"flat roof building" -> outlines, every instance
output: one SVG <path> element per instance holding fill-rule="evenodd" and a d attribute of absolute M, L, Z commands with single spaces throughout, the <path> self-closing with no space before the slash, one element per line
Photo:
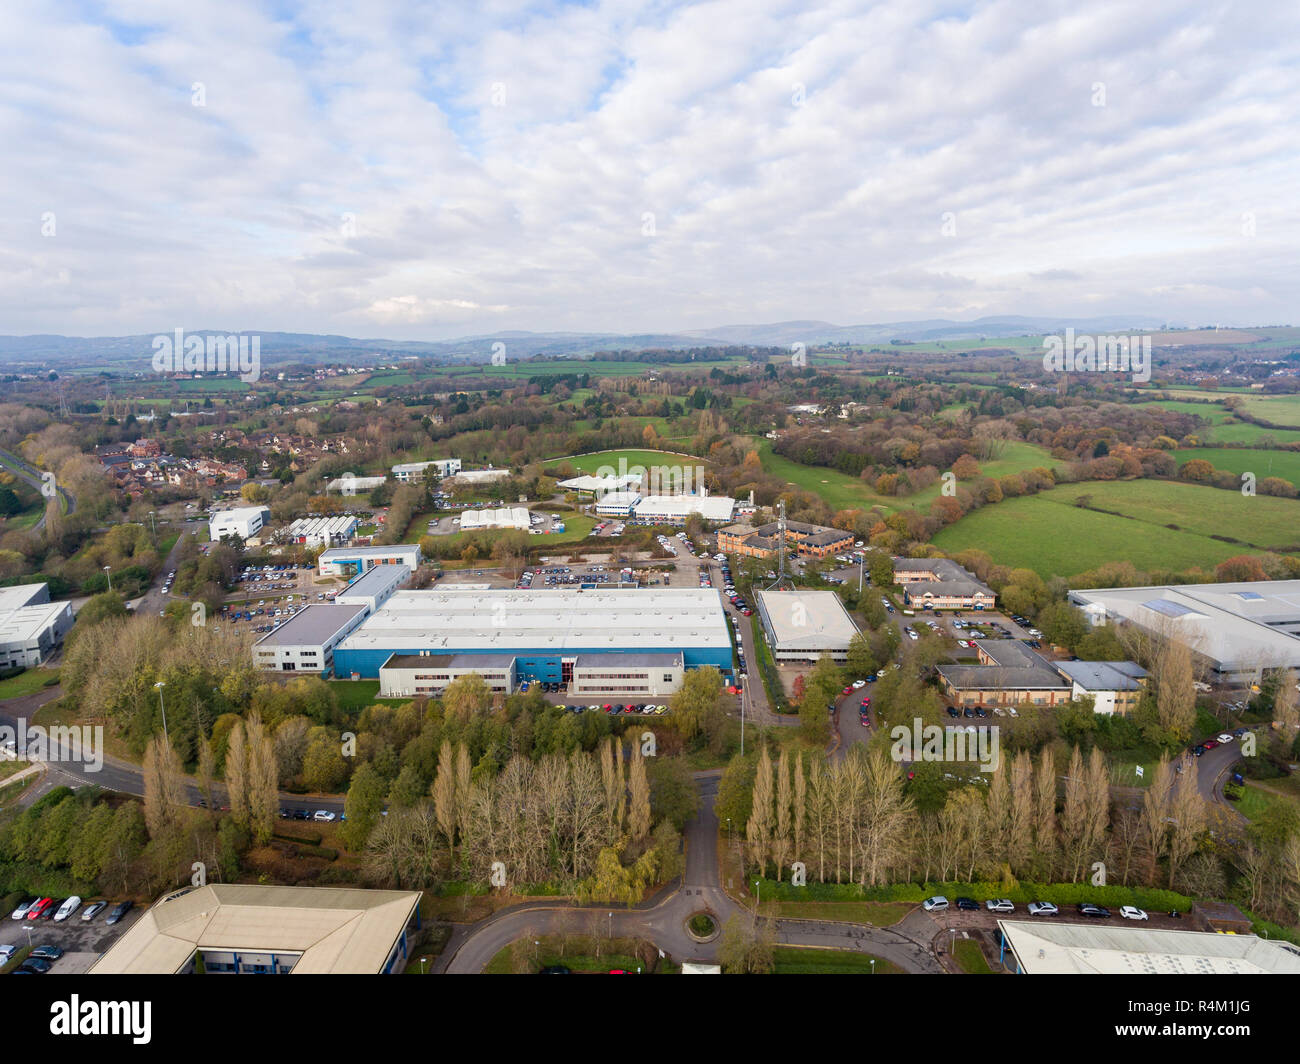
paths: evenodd
<path fill-rule="evenodd" d="M 1063 661 L 1054 663 L 1055 669 L 1072 684 L 1072 696 L 1074 700 L 1087 696 L 1094 698 L 1094 711 L 1103 714 L 1127 714 L 1135 708 L 1146 683 L 1148 672 L 1134 662 Z"/>
<path fill-rule="evenodd" d="M 330 547 L 347 545 L 355 535 L 360 520 L 354 516 L 338 515 L 336 516 L 317 516 L 296 519 L 286 528 L 277 533 L 277 538 L 281 538 L 310 547 Z"/>
<path fill-rule="evenodd" d="M 610 475 L 606 476 L 582 475 L 557 482 L 559 488 L 581 494 L 603 495 L 614 492 L 633 491 L 640 488 L 642 481 L 642 475 L 630 473 L 622 476 Z"/>
<path fill-rule="evenodd" d="M 735 507 L 735 499 L 723 496 L 691 495 L 645 495 L 633 506 L 632 515 L 635 522 L 650 524 L 683 524 L 689 516 L 698 515 L 704 522 L 721 524 L 731 521 Z"/>
<path fill-rule="evenodd" d="M 375 677 L 392 655 L 449 654 L 509 655 L 517 659 L 517 680 L 571 683 L 579 657 L 664 653 L 681 654 L 684 668 L 714 666 L 726 674 L 731 670 L 732 646 L 719 592 L 715 589 L 481 590 L 432 589 L 399 591 L 334 650 L 335 674 Z"/>
<path fill-rule="evenodd" d="M 777 521 L 756 527 L 741 523 L 720 529 L 718 533 L 718 549 L 722 552 L 762 558 L 774 556 L 780 548 L 780 526 Z M 796 521 L 787 521 L 785 537 L 788 545 L 793 545 L 798 554 L 824 558 L 850 549 L 855 545 L 852 534 L 839 529 Z"/>
<path fill-rule="evenodd" d="M 409 961 L 409 928 L 417 927 L 420 892 L 221 883 L 173 892 L 152 904 L 90 968 L 88 974 L 188 974 L 196 971 L 200 957 L 206 974 L 399 974 Z"/>
<path fill-rule="evenodd" d="M 340 642 L 358 628 L 373 611 L 363 603 L 340 604 L 336 603 L 308 605 L 272 631 L 264 635 L 252 646 L 254 667 L 283 672 L 294 672 L 327 677 L 334 671 L 334 650 Z"/>
<path fill-rule="evenodd" d="M 344 589 L 335 595 L 334 605 L 359 605 L 367 607 L 371 614 L 379 609 L 411 576 L 411 568 L 405 564 L 375 566 L 356 578 Z"/>
<path fill-rule="evenodd" d="M 494 469 L 490 468 L 483 470 L 460 470 L 454 474 L 454 479 L 462 483 L 471 484 L 487 483 L 510 477 L 511 473 L 509 469 Z"/>
<path fill-rule="evenodd" d="M 1070 590 L 1069 597 L 1094 626 L 1110 623 L 1131 624 L 1147 633 L 1179 639 L 1220 681 L 1235 683 L 1259 682 L 1265 669 L 1300 668 L 1300 580 L 1269 581 Z"/>
<path fill-rule="evenodd" d="M 598 496 L 595 505 L 595 512 L 599 515 L 605 516 L 630 517 L 637 504 L 641 501 L 642 497 L 638 491 L 612 491 Z"/>
<path fill-rule="evenodd" d="M 225 536 L 237 536 L 246 541 L 256 536 L 270 519 L 270 510 L 265 506 L 253 506 L 236 508 L 213 513 L 209 521 L 209 539 L 215 543 Z"/>
<path fill-rule="evenodd" d="M 35 582 L 0 588 L 0 668 L 35 667 L 43 664 L 61 644 L 75 621 L 71 602 L 51 602 L 47 582 Z"/>
<path fill-rule="evenodd" d="M 392 466 L 393 477 L 398 481 L 404 483 L 422 480 L 432 475 L 441 478 L 457 474 L 461 468 L 461 459 L 442 459 L 418 462 L 402 463 Z"/>
<path fill-rule="evenodd" d="M 795 589 L 791 591 L 757 590 L 755 596 L 759 616 L 774 657 L 777 661 L 815 661 L 824 654 L 841 663 L 846 662 L 849 643 L 859 631 L 836 593 L 826 590 Z"/>
<path fill-rule="evenodd" d="M 419 568 L 422 558 L 418 544 L 396 544 L 387 546 L 331 548 L 321 553 L 317 560 L 320 576 L 338 576 L 351 577 L 377 566 L 390 565 L 404 565 L 411 569 Z"/>
<path fill-rule="evenodd" d="M 470 674 L 478 674 L 494 693 L 506 695 L 513 693 L 516 687 L 516 658 L 509 654 L 396 654 L 390 655 L 379 670 L 379 698 L 437 697 L 454 681 Z"/>

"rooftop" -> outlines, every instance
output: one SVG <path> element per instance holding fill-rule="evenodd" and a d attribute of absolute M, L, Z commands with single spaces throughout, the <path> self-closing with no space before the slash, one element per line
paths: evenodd
<path fill-rule="evenodd" d="M 1300 958 L 1273 942 L 1250 935 L 1234 935 L 1178 930 L 1159 930 L 1142 927 L 1114 927 L 1000 919 L 999 924 L 1019 960 L 1022 970 L 1031 974 L 1300 974 Z"/>
<path fill-rule="evenodd" d="M 797 589 L 792 591 L 758 590 L 755 595 L 765 625 L 778 644 L 779 649 L 796 649 L 802 645 L 821 648 L 829 643 L 847 643 L 858 631 L 837 594 L 828 590 Z"/>
<path fill-rule="evenodd" d="M 292 616 L 277 629 L 265 635 L 254 644 L 255 648 L 268 648 L 278 646 L 313 646 L 325 644 L 365 611 L 366 606 L 359 604 L 311 604 Z"/>
<path fill-rule="evenodd" d="M 418 904 L 420 892 L 235 884 L 213 884 L 165 897 L 150 907 L 90 969 L 91 974 L 172 974 L 185 967 L 196 950 L 301 953 L 292 974 L 375 974 L 380 972 Z"/>
<path fill-rule="evenodd" d="M 594 651 L 670 647 L 730 647 L 730 637 L 717 589 L 605 589 L 598 592 L 563 589 L 513 590 L 434 589 L 397 591 L 364 625 L 341 642 L 340 650 L 477 650 L 489 645 L 504 652 L 513 649 Z"/>
<path fill-rule="evenodd" d="M 1063 661 L 1054 664 L 1058 670 L 1085 690 L 1092 691 L 1135 691 L 1141 687 L 1139 680 L 1147 676 L 1146 670 L 1132 662 Z"/>

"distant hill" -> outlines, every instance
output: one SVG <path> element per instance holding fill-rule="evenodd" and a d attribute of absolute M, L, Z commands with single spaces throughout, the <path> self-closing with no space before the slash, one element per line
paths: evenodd
<path fill-rule="evenodd" d="M 413 356 L 445 362 L 485 362 L 491 359 L 495 343 L 505 343 L 511 360 L 535 355 L 581 359 L 601 350 L 681 349 L 708 346 L 783 346 L 799 342 L 811 345 L 831 343 L 884 344 L 894 339 L 916 341 L 991 339 L 1058 332 L 1070 326 L 1079 332 L 1111 332 L 1161 328 L 1161 319 L 1137 316 L 1076 319 L 1003 316 L 964 322 L 942 319 L 844 326 L 820 321 L 792 321 L 762 324 L 736 324 L 676 333 L 625 334 L 605 333 L 540 333 L 512 331 L 433 342 L 354 338 L 338 335 L 271 332 L 259 332 L 263 364 L 346 362 L 368 365 Z M 68 372 L 146 372 L 152 358 L 154 334 L 89 338 L 46 334 L 27 336 L 0 336 L 0 365 L 8 369 L 52 368 Z M 220 329 L 188 330 L 187 335 L 224 334 Z"/>

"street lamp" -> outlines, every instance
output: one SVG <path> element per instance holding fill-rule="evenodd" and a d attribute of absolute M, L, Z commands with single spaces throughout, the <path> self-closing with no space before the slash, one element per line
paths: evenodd
<path fill-rule="evenodd" d="M 421 971 L 421 975 L 426 974 L 425 968 L 427 961 L 427 957 L 420 957 Z"/>
<path fill-rule="evenodd" d="M 108 591 L 111 592 L 111 567 L 106 565 L 102 567 L 107 575 L 108 587 Z"/>
<path fill-rule="evenodd" d="M 871 973 L 869 973 L 874 975 L 875 958 L 870 958 Z"/>
<path fill-rule="evenodd" d="M 169 744 L 169 739 L 165 711 L 165 707 L 163 693 L 163 689 L 165 686 L 165 682 L 159 681 L 154 684 L 159 693 L 160 703 L 160 708 L 162 715 L 164 730 L 165 741 Z"/>

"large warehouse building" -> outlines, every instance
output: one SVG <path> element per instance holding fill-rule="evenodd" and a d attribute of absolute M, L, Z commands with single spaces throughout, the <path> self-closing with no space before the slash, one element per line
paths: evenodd
<path fill-rule="evenodd" d="M 604 691 L 622 686 L 658 696 L 675 690 L 685 669 L 712 665 L 728 675 L 732 667 L 732 646 L 719 593 L 713 589 L 494 590 L 437 588 L 395 592 L 375 614 L 333 649 L 333 664 L 337 676 L 380 677 L 384 665 L 395 671 L 387 680 L 389 689 L 406 691 L 417 686 L 445 686 L 464 662 L 453 660 L 463 655 L 475 655 L 475 672 L 491 666 L 503 674 L 509 687 L 524 681 L 560 682 L 581 686 L 605 683 Z M 428 670 L 410 658 L 429 656 Z"/>
<path fill-rule="evenodd" d="M 209 521 L 209 538 L 214 543 L 218 542 L 224 537 L 236 536 L 246 541 L 256 536 L 270 519 L 270 510 L 267 506 L 238 507 L 213 513 Z"/>
<path fill-rule="evenodd" d="M 814 662 L 824 654 L 841 663 L 846 662 L 849 642 L 859 632 L 835 591 L 798 589 L 790 591 L 758 590 L 755 595 L 760 619 L 775 660 L 779 662 Z"/>
<path fill-rule="evenodd" d="M 1131 624 L 1153 634 L 1172 637 L 1186 644 L 1219 681 L 1233 683 L 1257 682 L 1265 669 L 1300 668 L 1300 580 L 1267 581 L 1077 590 L 1069 591 L 1070 602 L 1080 607 L 1092 625 L 1111 623 Z"/>
<path fill-rule="evenodd" d="M 0 589 L 0 668 L 33 667 L 41 665 L 61 643 L 75 621 L 70 601 L 50 602 L 49 583 L 37 582 Z"/>

